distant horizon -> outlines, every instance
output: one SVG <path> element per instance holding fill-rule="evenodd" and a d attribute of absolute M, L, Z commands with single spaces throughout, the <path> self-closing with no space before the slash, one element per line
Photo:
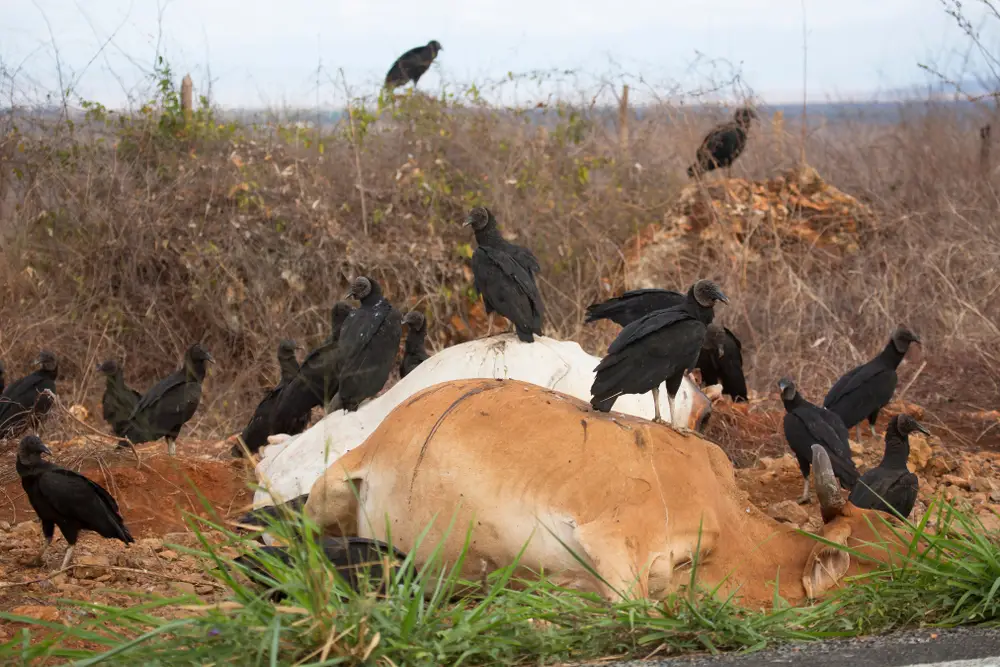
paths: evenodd
<path fill-rule="evenodd" d="M 938 0 L 857 0 L 788 2 L 784 0 L 640 0 L 622 11 L 595 0 L 482 0 L 477 3 L 431 0 L 415 5 L 386 0 L 284 0 L 279 7 L 263 0 L 161 0 L 139 4 L 131 0 L 97 0 L 69 5 L 63 0 L 7 0 L 0 32 L 0 98 L 6 106 L 31 106 L 59 97 L 64 90 L 115 109 L 127 108 L 154 86 L 150 78 L 157 56 L 162 56 L 178 78 L 190 72 L 198 95 L 211 80 L 213 103 L 222 108 L 340 108 L 348 98 L 374 96 L 393 60 L 406 50 L 436 38 L 444 48 L 419 87 L 432 95 L 454 82 L 481 82 L 497 104 L 515 105 L 553 93 L 566 100 L 574 92 L 630 82 L 636 106 L 646 98 L 690 99 L 689 94 L 736 99 L 748 95 L 772 105 L 801 103 L 804 90 L 809 103 L 871 102 L 897 96 L 895 91 L 925 88 L 941 80 L 919 66 L 926 63 L 948 78 L 965 79 L 990 70 L 973 51 L 969 60 L 968 39 Z M 992 20 L 976 2 L 961 8 L 989 45 L 996 41 L 1000 21 Z M 510 72 L 526 73 L 523 79 L 495 88 Z M 531 72 L 544 73 L 533 82 Z"/>

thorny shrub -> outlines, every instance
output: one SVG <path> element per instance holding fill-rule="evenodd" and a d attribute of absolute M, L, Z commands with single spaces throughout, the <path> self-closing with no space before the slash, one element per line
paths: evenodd
<path fill-rule="evenodd" d="M 279 338 L 290 337 L 309 347 L 326 336 L 329 308 L 356 274 L 374 275 L 400 309 L 419 308 L 429 316 L 429 343 L 434 350 L 476 334 L 466 326 L 475 297 L 468 263 L 475 240 L 461 223 L 470 206 L 489 204 L 509 237 L 533 249 L 542 264 L 540 287 L 548 310 L 546 334 L 580 341 L 589 352 L 601 354 L 615 328 L 582 326 L 585 305 L 625 288 L 624 247 L 637 230 L 663 219 L 686 181 L 685 171 L 704 132 L 732 110 L 685 111 L 661 104 L 631 116 L 629 145 L 620 145 L 614 115 L 601 108 L 556 104 L 540 109 L 496 109 L 468 95 L 438 99 L 408 94 L 374 111 L 358 106 L 336 126 L 321 133 L 293 124 L 240 125 L 221 121 L 204 102 L 186 125 L 173 87 L 165 86 L 156 102 L 129 116 L 89 104 L 86 118 L 72 123 L 21 116 L 9 117 L 0 128 L 0 357 L 17 377 L 43 345 L 60 354 L 63 400 L 97 406 L 102 384 L 95 376 L 95 363 L 109 356 L 124 359 L 127 382 L 142 390 L 176 366 L 187 344 L 201 339 L 218 359 L 190 435 L 222 436 L 239 429 L 275 373 L 274 350 Z M 818 402 L 834 377 L 880 350 L 896 323 L 907 323 L 923 336 L 926 368 L 908 398 L 934 403 L 955 398 L 975 406 L 995 402 L 999 363 L 1000 241 L 996 180 L 979 170 L 978 119 L 968 109 L 931 102 L 899 105 L 889 119 L 853 112 L 812 122 L 805 151 L 809 162 L 829 182 L 871 204 L 879 216 L 882 233 L 847 260 L 810 252 L 751 263 L 690 257 L 662 269 L 662 286 L 682 290 L 699 276 L 720 280 L 732 303 L 719 317 L 743 339 L 746 370 L 752 388 L 770 393 L 777 377 L 792 373 L 810 398 Z M 778 128 L 765 113 L 733 175 L 762 179 L 797 163 L 800 147 L 796 127 Z"/>

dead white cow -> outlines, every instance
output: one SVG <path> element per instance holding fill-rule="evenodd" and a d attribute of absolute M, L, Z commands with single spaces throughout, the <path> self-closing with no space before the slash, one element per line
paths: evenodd
<path fill-rule="evenodd" d="M 282 502 L 304 495 L 332 462 L 364 441 L 396 406 L 421 390 L 446 381 L 479 378 L 514 379 L 552 389 L 588 401 L 596 367 L 601 359 L 585 352 L 577 343 L 536 336 L 534 343 L 522 343 L 511 333 L 452 346 L 432 356 L 383 394 L 363 405 L 355 413 L 333 412 L 301 434 L 264 448 L 262 459 L 256 467 L 257 480 Z M 695 384 L 685 377 L 676 398 L 677 415 L 671 415 L 665 389 L 661 384 L 661 414 L 674 425 L 699 430 L 711 412 L 711 403 Z M 612 411 L 652 419 L 654 412 L 652 394 L 623 395 L 616 402 Z M 258 490 L 253 501 L 256 507 L 272 504 L 271 494 Z"/>

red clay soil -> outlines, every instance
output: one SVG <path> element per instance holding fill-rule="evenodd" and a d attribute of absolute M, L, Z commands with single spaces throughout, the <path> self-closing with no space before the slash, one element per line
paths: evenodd
<path fill-rule="evenodd" d="M 116 540 L 107 540 L 87 531 L 80 536 L 73 563 L 84 566 L 48 579 L 59 568 L 67 545 L 58 530 L 41 568 L 30 564 L 42 543 L 40 527 L 17 478 L 11 479 L 12 452 L 0 458 L 0 562 L 0 610 L 40 618 L 70 622 L 84 612 L 70 605 L 55 602 L 59 597 L 127 606 L 142 602 L 125 591 L 171 596 L 194 594 L 205 600 L 220 600 L 224 591 L 198 560 L 169 545 L 197 546 L 197 539 L 186 523 L 186 513 L 209 516 L 202 502 L 206 501 L 223 520 L 244 510 L 253 498 L 247 483 L 253 476 L 243 461 L 229 458 L 229 442 L 180 441 L 177 457 L 167 457 L 163 443 L 138 447 L 140 464 L 130 450 L 117 450 L 112 443 L 81 439 L 67 443 L 49 443 L 58 463 L 80 471 L 112 492 L 136 542 L 127 546 Z M 0 642 L 11 637 L 18 625 L 0 621 Z"/>

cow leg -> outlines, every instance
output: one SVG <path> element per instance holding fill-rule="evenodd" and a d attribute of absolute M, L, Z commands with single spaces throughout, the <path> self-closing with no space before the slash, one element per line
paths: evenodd
<path fill-rule="evenodd" d="M 599 577 L 598 585 L 601 595 L 610 601 L 619 601 L 623 599 L 638 599 L 648 597 L 649 575 L 648 567 L 638 571 L 635 555 L 631 553 L 626 538 L 622 535 L 618 524 L 597 520 L 578 526 L 574 531 L 574 536 L 587 553 L 578 555 L 584 557 L 590 561 Z"/>
<path fill-rule="evenodd" d="M 659 400 L 659 388 L 658 386 L 652 389 L 652 395 L 654 402 L 654 417 L 653 421 L 656 423 L 665 424 L 666 422 L 662 419 L 660 411 Z"/>

